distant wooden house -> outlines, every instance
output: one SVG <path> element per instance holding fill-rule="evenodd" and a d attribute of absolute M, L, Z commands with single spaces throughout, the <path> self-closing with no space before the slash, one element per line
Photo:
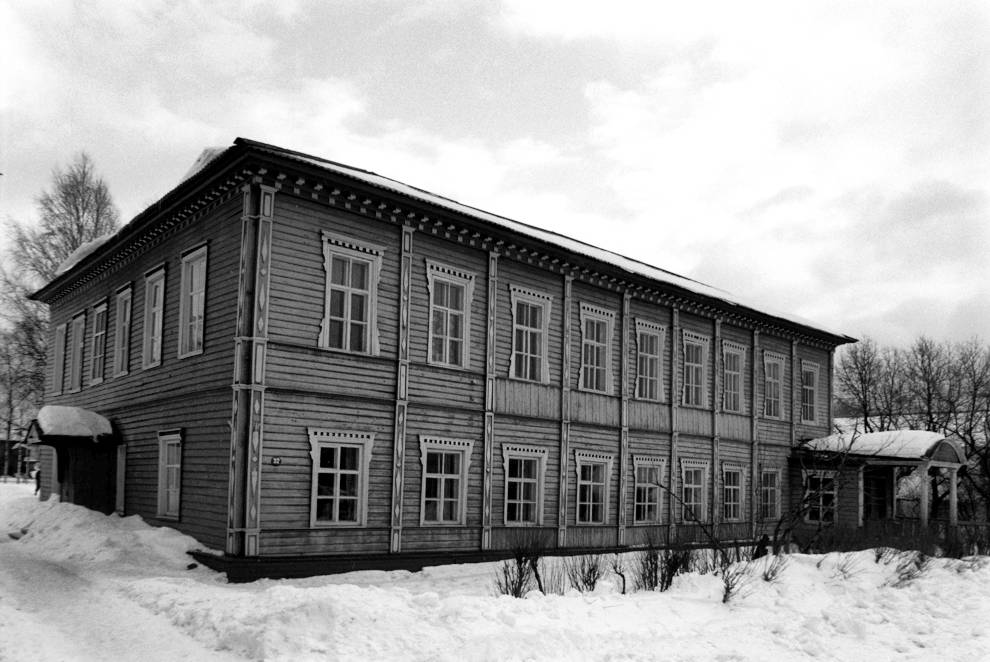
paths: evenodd
<path fill-rule="evenodd" d="M 523 536 L 538 536 L 553 549 L 636 547 L 654 539 L 677 544 L 704 541 L 699 521 L 714 527 L 722 538 L 749 538 L 802 500 L 802 486 L 789 480 L 789 458 L 799 441 L 829 434 L 833 350 L 853 339 L 792 317 L 758 309 L 718 289 L 550 232 L 481 211 L 370 172 L 241 138 L 228 149 L 211 151 L 177 187 L 107 240 L 86 247 L 66 270 L 33 296 L 52 310 L 47 403 L 96 413 L 112 427 L 112 434 L 55 435 L 40 422 L 32 438 L 57 452 L 42 486 L 69 499 L 86 491 L 89 504 L 177 528 L 224 554 L 212 564 L 277 574 L 325 569 L 335 560 L 471 557 L 509 548 Z M 98 472 L 95 491 L 78 485 Z"/>

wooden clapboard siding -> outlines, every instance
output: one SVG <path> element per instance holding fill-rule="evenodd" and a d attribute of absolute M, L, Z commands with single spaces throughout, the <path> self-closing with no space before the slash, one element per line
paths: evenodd
<path fill-rule="evenodd" d="M 580 548 L 613 547 L 617 545 L 617 530 L 613 521 L 610 525 L 604 526 L 581 525 L 569 527 L 567 533 L 567 545 L 570 547 Z"/>
<path fill-rule="evenodd" d="M 505 526 L 505 473 L 503 461 L 503 444 L 523 444 L 546 449 L 546 469 L 543 490 L 543 525 L 549 527 L 556 524 L 559 501 L 560 433 L 559 424 L 548 421 L 515 419 L 504 415 L 498 415 L 494 424 L 494 448 L 492 470 L 493 497 L 492 522 L 495 527 Z"/>
<path fill-rule="evenodd" d="M 291 389 L 306 393 L 334 394 L 387 400 L 395 397 L 395 366 L 394 361 L 377 357 L 370 357 L 330 351 L 314 347 L 305 347 L 273 341 L 268 343 L 268 359 L 266 365 L 266 382 L 269 387 Z"/>
<path fill-rule="evenodd" d="M 629 428 L 646 431 L 661 432 L 670 432 L 670 410 L 669 405 L 639 400 L 631 400 L 628 405 L 629 421 Z"/>
<path fill-rule="evenodd" d="M 388 551 L 389 540 L 389 527 L 368 527 L 362 528 L 283 529 L 285 530 L 265 528 L 261 530 L 259 547 L 261 556 L 285 556 L 290 555 L 311 556 L 337 554 L 372 553 L 384 553 Z"/>
<path fill-rule="evenodd" d="M 570 407 L 571 421 L 577 423 L 584 423 L 616 427 L 620 426 L 619 418 L 621 401 L 618 397 L 596 393 L 573 390 L 570 393 Z"/>
<path fill-rule="evenodd" d="M 563 283 L 560 277 L 534 267 L 504 258 L 499 260 L 496 331 L 496 376 L 508 378 L 513 334 L 513 315 L 509 285 L 516 286 L 537 291 L 553 297 L 548 328 L 547 349 L 549 368 L 550 384 L 559 386 L 561 377 L 563 294 Z"/>
<path fill-rule="evenodd" d="M 720 428 L 720 434 L 721 438 L 745 440 L 751 438 L 751 427 L 752 419 L 748 416 L 725 413 L 721 415 Z"/>
<path fill-rule="evenodd" d="M 484 468 L 484 454 L 483 435 L 484 417 L 479 413 L 440 411 L 411 404 L 407 417 L 403 505 L 403 545 L 405 549 L 405 535 L 411 529 L 420 527 L 421 514 L 423 466 L 420 443 L 421 437 L 434 437 L 469 441 L 473 442 L 468 470 L 467 499 L 465 524 L 458 527 L 426 525 L 427 529 L 437 532 L 437 536 L 446 536 L 445 530 L 452 528 L 481 527 L 482 487 Z M 481 537 L 476 536 L 473 541 L 476 548 Z"/>
<path fill-rule="evenodd" d="M 444 408 L 457 407 L 478 411 L 484 411 L 484 397 L 485 379 L 483 374 L 420 364 L 410 365 L 409 392 L 409 400 L 418 404 Z"/>
<path fill-rule="evenodd" d="M 560 420 L 560 390 L 558 386 L 540 384 L 510 379 L 496 379 L 494 393 L 495 408 L 496 413 L 517 416 Z"/>
<path fill-rule="evenodd" d="M 712 416 L 711 411 L 699 408 L 682 406 L 678 411 L 678 431 L 685 434 L 710 437 L 713 433 L 712 428 Z"/>
<path fill-rule="evenodd" d="M 274 544 L 273 530 L 309 530 L 310 517 L 312 466 L 308 428 L 366 432 L 375 434 L 370 464 L 367 515 L 368 533 L 379 527 L 387 529 L 390 521 L 394 408 L 392 403 L 357 399 L 347 399 L 320 394 L 270 389 L 266 393 L 265 434 L 261 478 L 261 527 L 269 534 L 265 536 L 266 544 Z M 314 542 L 327 540 L 322 527 L 312 530 Z M 272 465 L 272 458 L 279 458 L 280 464 Z M 345 527 L 337 527 L 333 531 L 343 531 Z M 337 550 L 323 549 L 324 554 Z M 292 533 L 295 539 L 299 539 L 299 533 Z"/>
<path fill-rule="evenodd" d="M 671 540 L 673 527 L 665 523 L 658 525 L 641 525 L 631 524 L 626 531 L 626 543 L 631 547 L 645 547 L 649 546 L 658 547 L 664 546 Z"/>
<path fill-rule="evenodd" d="M 434 526 L 418 528 L 418 514 L 416 526 L 404 525 L 402 546 L 404 551 L 418 551 L 433 550 L 439 552 L 471 550 L 480 549 L 481 526 L 449 527 Z"/>
<path fill-rule="evenodd" d="M 608 477 L 608 498 L 605 526 L 615 527 L 617 523 L 619 479 L 621 468 L 620 443 L 619 430 L 576 424 L 572 424 L 570 430 L 569 456 L 567 460 L 568 474 L 568 486 L 566 519 L 568 527 L 568 545 L 574 544 L 571 537 L 573 529 L 569 527 L 584 528 L 593 525 L 577 524 L 577 480 L 576 453 L 582 451 L 612 454 L 611 473 Z"/>
<path fill-rule="evenodd" d="M 492 548 L 498 550 L 525 548 L 535 543 L 545 549 L 552 549 L 557 547 L 557 529 L 553 526 L 546 526 L 504 527 L 500 526 L 492 529 Z"/>
<path fill-rule="evenodd" d="M 396 355 L 398 324 L 400 232 L 396 227 L 383 221 L 371 220 L 286 194 L 278 194 L 276 198 L 272 239 L 272 267 L 270 288 L 269 335 L 271 341 L 317 347 L 324 310 L 325 294 L 325 279 L 322 232 L 326 231 L 361 244 L 380 248 L 384 251 L 377 292 L 377 325 L 379 334 L 380 356 L 394 359 Z M 269 366 L 277 364 L 270 357 Z"/>

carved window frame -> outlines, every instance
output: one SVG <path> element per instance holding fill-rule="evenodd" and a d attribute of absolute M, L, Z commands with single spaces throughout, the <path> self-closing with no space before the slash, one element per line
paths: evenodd
<path fill-rule="evenodd" d="M 614 458 L 613 454 L 576 450 L 575 455 L 576 486 L 575 495 L 575 523 L 579 526 L 596 526 L 609 525 L 609 509 L 611 477 Z M 603 467 L 603 479 L 601 483 L 595 481 L 593 476 L 587 479 L 582 477 L 582 470 L 584 466 L 592 467 L 599 466 Z M 593 492 L 595 486 L 601 486 L 602 492 L 602 499 L 601 503 L 602 513 L 600 521 L 593 518 L 593 510 L 595 503 Z M 582 499 L 582 487 L 588 487 L 590 491 L 588 499 Z M 587 506 L 588 516 L 582 519 L 582 506 Z"/>
<path fill-rule="evenodd" d="M 611 395 L 614 388 L 614 381 L 612 363 L 612 345 L 615 322 L 615 312 L 583 302 L 579 306 L 579 317 L 581 329 L 581 365 L 579 390 Z M 588 335 L 588 323 L 604 326 L 604 341 Z"/>
<path fill-rule="evenodd" d="M 742 465 L 731 463 L 722 463 L 722 521 L 729 522 L 739 522 L 745 519 L 746 492 L 746 470 Z M 726 477 L 731 474 L 738 475 L 738 484 L 730 486 Z M 735 514 L 731 514 L 728 510 L 731 504 L 735 509 Z M 734 501 L 729 501 L 730 494 L 734 494 Z"/>
<path fill-rule="evenodd" d="M 467 512 L 469 469 L 472 455 L 473 441 L 425 436 L 421 435 L 419 440 L 422 472 L 420 498 L 420 526 L 464 526 L 467 522 Z M 443 518 L 443 505 L 446 479 L 453 474 L 444 473 L 442 467 L 440 472 L 428 473 L 428 457 L 429 453 L 454 454 L 459 456 L 459 468 L 456 475 L 458 482 L 456 499 L 457 505 L 457 518 L 447 520 Z M 438 480 L 439 507 L 437 519 L 427 519 L 427 482 L 431 479 Z"/>
<path fill-rule="evenodd" d="M 818 408 L 817 404 L 819 388 L 818 387 L 820 376 L 820 365 L 816 362 L 801 360 L 801 423 L 816 424 L 818 419 Z M 810 386 L 806 381 L 806 375 L 812 375 Z"/>
<path fill-rule="evenodd" d="M 635 319 L 635 326 L 637 355 L 636 366 L 635 399 L 654 402 L 661 402 L 665 401 L 664 380 L 664 354 L 665 346 L 666 326 L 640 319 Z M 644 335 L 656 338 L 657 350 L 655 354 L 644 352 Z M 644 362 L 649 366 L 652 362 L 655 367 L 655 375 L 644 374 Z M 655 397 L 650 397 L 649 386 L 655 379 Z"/>
<path fill-rule="evenodd" d="M 475 274 L 435 262 L 426 259 L 426 269 L 429 303 L 427 362 L 432 365 L 466 369 L 470 366 L 471 336 L 471 310 L 474 293 Z M 459 362 L 449 360 L 449 347 L 445 342 L 443 358 L 437 359 L 434 355 L 434 341 L 436 334 L 434 323 L 436 308 L 445 312 L 444 321 L 449 321 L 450 307 L 439 307 L 434 299 L 438 281 L 453 286 L 463 288 L 463 304 L 461 333 L 461 358 Z"/>
<path fill-rule="evenodd" d="M 781 515 L 781 472 L 780 468 L 773 467 L 769 468 L 761 466 L 760 473 L 760 504 L 759 519 L 766 521 L 775 521 L 779 519 Z M 768 476 L 772 476 L 774 481 L 772 485 L 767 480 Z"/>
<path fill-rule="evenodd" d="M 784 388 L 787 363 L 787 358 L 784 354 L 764 349 L 763 355 L 764 369 L 764 399 L 763 414 L 764 418 L 776 420 L 785 420 L 787 414 L 785 392 Z"/>
<path fill-rule="evenodd" d="M 710 521 L 708 497 L 710 477 L 710 465 L 708 461 L 701 460 L 681 459 L 681 488 L 680 492 L 681 502 L 681 521 L 685 523 L 695 523 L 695 521 L 703 523 Z M 697 472 L 701 479 L 700 484 L 688 483 L 689 472 L 693 475 Z M 697 490 L 700 498 L 698 502 L 688 498 L 688 489 Z M 695 519 L 690 518 L 685 515 L 690 507 L 695 515 Z"/>
<path fill-rule="evenodd" d="M 707 409 L 709 405 L 708 390 L 708 364 L 710 337 L 693 332 L 684 329 L 682 333 L 683 378 L 682 383 L 682 402 L 684 406 L 694 408 Z M 689 347 L 700 347 L 701 362 L 697 363 L 688 361 Z M 699 383 L 694 383 L 696 377 Z"/>
<path fill-rule="evenodd" d="M 532 445 L 503 443 L 502 448 L 504 480 L 505 485 L 503 519 L 504 526 L 512 527 L 539 526 L 543 524 L 544 496 L 546 477 L 548 449 Z M 510 482 L 517 482 L 521 485 L 518 493 L 522 494 L 522 485 L 532 482 L 524 477 L 510 477 L 510 466 L 511 460 L 536 461 L 534 517 L 531 521 L 521 517 L 514 519 L 509 519 L 509 488 Z M 516 501 L 519 512 L 522 512 L 521 504 L 527 503 L 521 496 Z"/>
<path fill-rule="evenodd" d="M 747 346 L 733 341 L 723 340 L 722 346 L 723 356 L 723 404 L 723 410 L 730 413 L 744 414 L 746 410 L 745 391 L 745 378 Z M 729 371 L 730 357 L 738 357 L 738 371 Z M 736 388 L 730 391 L 731 375 L 736 382 Z"/>
<path fill-rule="evenodd" d="M 311 469 L 310 528 L 354 528 L 367 526 L 367 519 L 370 466 L 375 438 L 374 433 L 320 428 L 307 428 L 310 445 Z M 322 471 L 319 465 L 321 449 L 329 447 L 339 449 L 345 447 L 358 449 L 358 499 L 355 521 L 325 520 L 317 520 L 318 478 Z"/>
<path fill-rule="evenodd" d="M 357 242 L 350 239 L 327 231 L 322 231 L 322 240 L 325 278 L 324 283 L 324 309 L 318 340 L 318 346 L 329 351 L 342 352 L 350 354 L 378 356 L 380 352 L 380 343 L 378 325 L 378 292 L 385 249 L 374 245 Z M 331 347 L 330 342 L 330 306 L 331 294 L 335 288 L 353 295 L 351 286 L 342 286 L 332 284 L 332 261 L 334 256 L 353 262 L 365 263 L 368 269 L 367 310 L 367 325 L 365 331 L 364 351 L 350 349 L 350 329 L 353 319 L 350 306 L 352 298 L 345 295 L 345 315 L 342 326 L 342 347 Z"/>
<path fill-rule="evenodd" d="M 636 525 L 657 525 L 663 523 L 664 486 L 664 478 L 666 474 L 666 459 L 658 456 L 633 454 L 632 458 L 633 468 L 633 520 Z M 657 475 L 657 483 L 640 481 L 640 469 L 655 470 Z M 646 508 L 652 507 L 655 511 L 656 515 L 653 519 L 640 517 L 640 505 Z M 641 499 L 641 486 L 647 496 Z M 652 499 L 648 496 L 654 492 Z"/>
<path fill-rule="evenodd" d="M 549 350 L 549 325 L 553 296 L 542 292 L 509 284 L 512 322 L 512 330 L 510 360 L 508 375 L 510 379 L 546 384 L 550 383 Z M 523 326 L 517 318 L 517 306 L 520 302 L 541 309 L 540 328 L 529 326 Z M 540 332 L 541 341 L 539 354 L 527 351 L 517 346 L 517 335 L 520 330 L 526 333 Z M 517 353 L 526 357 L 535 356 L 540 357 L 540 374 L 538 380 L 525 369 L 526 374 L 520 377 L 516 373 L 521 364 L 517 364 Z"/>

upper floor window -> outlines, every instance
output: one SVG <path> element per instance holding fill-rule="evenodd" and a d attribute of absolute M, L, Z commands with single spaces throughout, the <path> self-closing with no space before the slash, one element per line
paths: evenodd
<path fill-rule="evenodd" d="M 157 513 L 160 518 L 177 519 L 180 513 L 181 473 L 182 437 L 181 430 L 159 432 L 158 508 Z"/>
<path fill-rule="evenodd" d="M 69 387 L 70 391 L 79 391 L 82 387 L 83 358 L 85 342 L 85 313 L 81 313 L 72 319 L 70 343 L 69 344 Z"/>
<path fill-rule="evenodd" d="M 469 367 L 470 314 L 471 302 L 473 297 L 474 275 L 432 262 L 426 261 L 430 304 L 429 341 L 429 363 L 457 367 Z"/>
<path fill-rule="evenodd" d="M 147 368 L 160 365 L 162 356 L 162 338 L 165 288 L 165 271 L 163 267 L 146 274 L 145 283 L 145 303 L 143 337 L 143 367 Z"/>
<path fill-rule="evenodd" d="M 326 277 L 325 284 L 325 308 L 318 345 L 326 348 L 364 354 L 378 355 L 379 349 L 377 322 L 377 292 L 384 249 L 356 244 L 349 240 L 324 232 L 323 237 L 324 265 Z"/>
<path fill-rule="evenodd" d="M 805 514 L 805 520 L 810 522 L 831 523 L 835 522 L 835 512 L 837 491 L 835 471 L 815 470 L 803 470 L 805 492 L 804 496 Z"/>
<path fill-rule="evenodd" d="M 510 357 L 509 375 L 513 378 L 544 383 L 549 383 L 548 338 L 549 317 L 553 296 L 539 292 L 510 285 L 510 298 L 512 307 L 513 321 L 512 349 Z"/>
<path fill-rule="evenodd" d="M 369 433 L 308 428 L 312 463 L 310 524 L 314 527 L 320 526 L 349 525 L 360 526 L 366 523 L 369 471 L 374 435 Z"/>
<path fill-rule="evenodd" d="M 638 524 L 659 524 L 662 520 L 662 488 L 666 462 L 663 458 L 653 456 L 633 455 L 634 473 L 634 522 Z"/>
<path fill-rule="evenodd" d="M 576 501 L 577 513 L 577 524 L 607 524 L 609 485 L 613 456 L 608 454 L 580 451 L 575 451 L 576 459 L 577 483 L 577 497 Z"/>
<path fill-rule="evenodd" d="M 203 352 L 204 336 L 204 321 L 207 263 L 207 247 L 203 246 L 183 256 L 182 263 L 180 315 L 179 359 Z"/>
<path fill-rule="evenodd" d="M 728 464 L 723 466 L 722 513 L 723 522 L 741 521 L 744 507 L 744 475 L 742 467 Z"/>
<path fill-rule="evenodd" d="M 764 395 L 764 415 L 769 418 L 784 419 L 783 398 L 783 384 L 786 361 L 786 357 L 782 354 L 766 351 L 764 353 L 765 384 Z"/>
<path fill-rule="evenodd" d="M 114 354 L 114 375 L 125 375 L 129 372 L 132 305 L 132 295 L 130 285 L 118 292 L 116 296 Z"/>
<path fill-rule="evenodd" d="M 62 323 L 55 328 L 54 341 L 54 354 L 52 380 L 52 394 L 57 395 L 62 393 L 64 381 L 65 354 L 66 338 L 66 324 Z"/>
<path fill-rule="evenodd" d="M 636 319 L 637 354 L 636 397 L 644 400 L 659 401 L 663 400 L 662 361 L 665 333 L 665 327 L 644 320 Z"/>
<path fill-rule="evenodd" d="M 743 399 L 743 377 L 745 366 L 746 346 L 729 341 L 723 341 L 723 407 L 726 412 L 740 413 L 744 412 Z"/>
<path fill-rule="evenodd" d="M 468 470 L 471 458 L 472 442 L 468 441 L 421 437 L 420 442 L 422 466 L 423 470 L 422 481 L 421 525 L 430 524 L 466 524 L 466 510 Z"/>
<path fill-rule="evenodd" d="M 681 464 L 682 486 L 681 494 L 682 506 L 682 519 L 686 522 L 707 522 L 708 463 L 704 461 L 682 459 Z"/>
<path fill-rule="evenodd" d="M 505 525 L 537 525 L 543 522 L 543 497 L 548 449 L 535 446 L 515 444 L 502 444 L 503 468 L 505 475 Z"/>
<path fill-rule="evenodd" d="M 612 391 L 611 348 L 612 329 L 614 322 L 614 313 L 597 307 L 582 303 L 580 307 L 580 317 L 582 333 L 581 389 L 607 393 Z"/>
<path fill-rule="evenodd" d="M 760 480 L 760 515 L 762 520 L 777 520 L 780 516 L 780 469 L 761 469 Z"/>
<path fill-rule="evenodd" d="M 687 406 L 703 407 L 707 406 L 707 392 L 706 373 L 707 355 L 709 338 L 684 330 L 683 335 L 683 353 L 684 357 L 683 372 L 683 403 Z"/>
<path fill-rule="evenodd" d="M 91 383 L 96 384 L 104 380 L 107 327 L 107 303 L 103 302 L 94 307 L 91 352 Z"/>
<path fill-rule="evenodd" d="M 801 401 L 801 414 L 802 422 L 811 423 L 815 423 L 817 419 L 816 403 L 817 399 L 819 372 L 819 364 L 806 361 L 801 361 L 802 380 Z"/>

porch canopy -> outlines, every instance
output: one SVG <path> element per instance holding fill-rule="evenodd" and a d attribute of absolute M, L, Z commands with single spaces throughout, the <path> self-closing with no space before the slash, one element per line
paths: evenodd
<path fill-rule="evenodd" d="M 918 467 L 922 476 L 927 476 L 930 469 L 948 469 L 950 490 L 949 517 L 951 524 L 957 524 L 957 492 L 958 470 L 967 463 L 964 449 L 958 441 L 940 433 L 918 430 L 892 430 L 872 433 L 839 433 L 805 442 L 803 446 L 806 452 L 834 457 L 847 457 L 857 465 L 869 466 Z M 928 480 L 922 481 L 920 516 L 922 523 L 926 524 L 928 519 L 929 491 Z"/>
<path fill-rule="evenodd" d="M 70 406 L 48 405 L 40 409 L 36 418 L 30 423 L 25 440 L 27 444 L 41 444 L 55 446 L 73 445 L 83 443 L 114 442 L 115 436 L 110 421 L 101 415 L 83 408 Z"/>

